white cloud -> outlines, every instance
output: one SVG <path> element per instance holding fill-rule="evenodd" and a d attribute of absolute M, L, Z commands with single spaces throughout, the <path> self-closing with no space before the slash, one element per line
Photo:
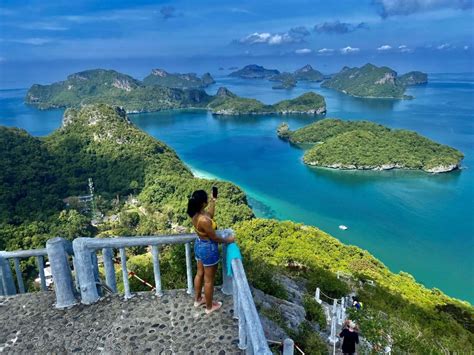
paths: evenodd
<path fill-rule="evenodd" d="M 356 48 L 349 46 L 345 47 L 340 49 L 340 50 L 342 54 L 346 54 L 358 52 L 361 50 L 358 48 Z"/>
<path fill-rule="evenodd" d="M 463 48 L 464 50 L 468 50 L 469 48 L 468 44 L 467 46 L 466 44 Z"/>
<path fill-rule="evenodd" d="M 18 25 L 19 28 L 34 30 L 58 31 L 63 31 L 68 30 L 68 27 L 52 22 L 29 22 L 31 23 L 26 23 Z"/>
<path fill-rule="evenodd" d="M 295 50 L 295 53 L 298 54 L 308 54 L 312 52 L 312 50 L 308 48 L 302 48 L 304 49 L 299 49 Z"/>
<path fill-rule="evenodd" d="M 13 42 L 17 43 L 33 45 L 37 46 L 38 45 L 43 45 L 47 43 L 52 42 L 52 39 L 48 38 L 42 38 L 34 37 L 34 38 L 14 39 L 8 40 L 9 42 Z"/>
<path fill-rule="evenodd" d="M 236 42 L 243 44 L 260 44 L 279 45 L 289 43 L 300 43 L 304 42 L 305 37 L 309 36 L 310 34 L 309 30 L 303 26 L 292 28 L 289 31 L 281 33 L 255 32 L 240 39 Z"/>
<path fill-rule="evenodd" d="M 437 47 L 438 50 L 442 50 L 451 48 L 451 44 L 449 43 L 444 43 L 438 46 Z"/>
<path fill-rule="evenodd" d="M 385 51 L 390 50 L 393 48 L 390 45 L 386 44 L 384 45 L 383 45 L 377 48 L 378 51 Z"/>
<path fill-rule="evenodd" d="M 398 45 L 398 50 L 399 48 L 400 52 L 404 53 L 408 53 L 413 51 L 414 50 L 409 48 L 405 45 L 400 45 L 399 47 Z"/>
<path fill-rule="evenodd" d="M 246 9 L 240 8 L 230 8 L 230 11 L 234 13 L 252 14 L 254 13 Z"/>
<path fill-rule="evenodd" d="M 326 48 L 321 48 L 323 49 L 319 49 L 318 52 L 318 53 L 323 54 L 329 54 L 334 52 L 334 49 Z"/>

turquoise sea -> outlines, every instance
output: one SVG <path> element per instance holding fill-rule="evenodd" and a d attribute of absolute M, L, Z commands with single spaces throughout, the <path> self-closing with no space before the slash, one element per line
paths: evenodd
<path fill-rule="evenodd" d="M 257 215 L 315 225 L 346 243 L 353 244 L 368 250 L 387 265 L 393 272 L 406 271 L 428 287 L 437 287 L 450 295 L 474 303 L 474 74 L 431 74 L 429 85 L 409 88 L 408 94 L 415 96 L 414 100 L 401 101 L 356 99 L 312 84 L 298 83 L 298 87 L 291 91 L 271 90 L 271 82 L 222 77 L 207 91 L 214 94 L 219 86 L 225 86 L 239 95 L 256 98 L 268 103 L 296 96 L 311 89 L 325 96 L 328 110 L 326 117 L 335 117 L 354 120 L 365 119 L 393 127 L 414 130 L 428 137 L 461 150 L 465 155 L 462 170 L 447 174 L 433 175 L 427 173 L 402 171 L 370 172 L 339 171 L 307 167 L 302 162 L 303 151 L 276 138 L 275 130 L 281 121 L 287 121 L 293 130 L 319 118 L 270 116 L 215 117 L 204 111 L 177 111 L 132 115 L 132 120 L 140 127 L 155 137 L 169 144 L 198 175 L 220 178 L 234 182 L 245 190 Z M 41 136 L 49 133 L 60 125 L 62 110 L 39 111 L 22 104 L 26 89 L 0 90 L 0 124 L 25 128 L 30 134 Z M 350 228 L 344 232 L 337 227 L 342 223 Z"/>

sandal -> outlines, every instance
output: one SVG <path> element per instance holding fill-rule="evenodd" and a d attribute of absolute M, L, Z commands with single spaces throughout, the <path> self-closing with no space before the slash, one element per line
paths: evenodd
<path fill-rule="evenodd" d="M 222 306 L 222 302 L 216 302 L 214 301 L 212 305 L 212 307 L 211 309 L 207 309 L 206 308 L 205 313 L 208 315 L 213 312 L 219 310 Z"/>
<path fill-rule="evenodd" d="M 197 308 L 201 306 L 206 304 L 205 298 L 203 297 L 198 301 L 194 301 L 194 307 Z"/>

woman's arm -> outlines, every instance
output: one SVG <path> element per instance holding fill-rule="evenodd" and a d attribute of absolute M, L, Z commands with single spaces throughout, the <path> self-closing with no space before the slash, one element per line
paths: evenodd
<path fill-rule="evenodd" d="M 225 239 L 218 236 L 217 235 L 215 231 L 212 227 L 212 225 L 211 221 L 207 218 L 200 218 L 200 219 L 197 224 L 197 225 L 202 232 L 206 233 L 207 237 L 212 240 L 218 243 L 231 243 L 235 241 L 235 237 L 233 236 L 230 237 Z"/>
<path fill-rule="evenodd" d="M 215 207 L 216 199 L 211 197 L 209 203 L 208 207 L 207 208 L 207 212 L 210 218 L 213 219 L 214 217 L 215 211 Z"/>

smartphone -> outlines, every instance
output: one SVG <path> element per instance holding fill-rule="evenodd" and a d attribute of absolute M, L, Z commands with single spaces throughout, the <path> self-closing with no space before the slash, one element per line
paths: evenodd
<path fill-rule="evenodd" d="M 213 186 L 212 189 L 212 196 L 213 198 L 217 198 L 218 194 L 218 188 L 215 186 Z"/>

